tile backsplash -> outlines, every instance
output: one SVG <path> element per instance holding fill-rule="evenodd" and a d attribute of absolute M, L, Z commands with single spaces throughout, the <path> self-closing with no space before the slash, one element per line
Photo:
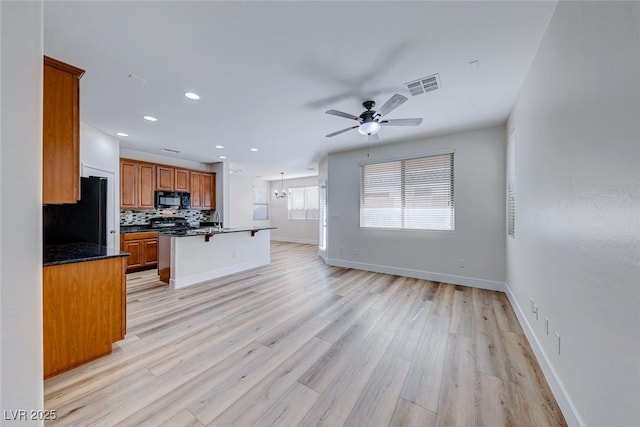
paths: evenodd
<path fill-rule="evenodd" d="M 150 218 L 162 216 L 178 216 L 186 218 L 189 222 L 193 222 L 197 221 L 202 222 L 211 220 L 214 211 L 188 210 L 160 209 L 155 209 L 151 210 L 120 210 L 120 225 L 141 225 L 148 224 Z"/>

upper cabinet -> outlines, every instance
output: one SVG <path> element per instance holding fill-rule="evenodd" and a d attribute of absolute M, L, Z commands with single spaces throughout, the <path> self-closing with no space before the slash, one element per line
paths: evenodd
<path fill-rule="evenodd" d="M 175 168 L 175 191 L 190 192 L 189 170 Z"/>
<path fill-rule="evenodd" d="M 120 205 L 121 209 L 153 209 L 155 205 L 156 169 L 156 165 L 154 164 L 127 159 L 120 159 Z"/>
<path fill-rule="evenodd" d="M 191 209 L 203 209 L 202 185 L 203 179 L 203 173 L 199 172 L 191 171 L 190 174 L 190 186 L 191 188 L 190 197 Z"/>
<path fill-rule="evenodd" d="M 142 210 L 155 208 L 155 190 L 189 192 L 191 196 L 191 209 L 197 209 L 210 210 L 215 209 L 215 173 L 202 172 L 128 159 L 120 158 L 120 208 L 128 210 Z"/>
<path fill-rule="evenodd" d="M 215 190 L 215 173 L 207 173 L 203 174 L 202 183 L 202 208 L 208 210 L 215 210 L 216 191 Z"/>
<path fill-rule="evenodd" d="M 79 198 L 79 181 L 80 173 L 79 150 L 79 81 L 85 71 L 47 56 L 44 56 L 43 86 L 43 204 L 76 203 Z"/>
<path fill-rule="evenodd" d="M 162 165 L 158 165 L 156 168 L 157 182 L 156 186 L 158 190 L 167 191 L 174 191 L 175 185 L 175 178 L 174 176 L 175 172 L 175 168 L 167 166 Z"/>
<path fill-rule="evenodd" d="M 191 198 L 191 208 L 196 209 L 211 210 L 215 209 L 215 173 L 207 173 L 192 171 L 190 172 Z"/>

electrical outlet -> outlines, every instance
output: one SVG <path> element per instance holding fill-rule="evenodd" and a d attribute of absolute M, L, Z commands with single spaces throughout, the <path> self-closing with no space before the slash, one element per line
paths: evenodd
<path fill-rule="evenodd" d="M 342 254 L 344 253 L 344 251 L 343 247 L 340 247 L 339 249 L 339 253 Z"/>
<path fill-rule="evenodd" d="M 461 269 L 465 269 L 466 265 L 466 260 L 464 259 L 460 259 L 459 262 L 459 268 Z"/>
<path fill-rule="evenodd" d="M 546 335 L 549 335 L 549 326 L 550 322 L 548 318 L 546 316 L 545 318 L 545 329 Z"/>
<path fill-rule="evenodd" d="M 533 314 L 534 312 L 535 303 L 533 298 L 530 298 L 530 309 Z"/>
<path fill-rule="evenodd" d="M 537 305 L 534 305 L 534 309 L 533 312 L 536 320 L 540 319 L 539 318 L 539 309 Z"/>
<path fill-rule="evenodd" d="M 356 255 L 358 254 L 358 248 L 353 248 L 353 254 Z"/>
<path fill-rule="evenodd" d="M 555 332 L 557 344 L 557 352 L 559 356 L 561 353 L 561 339 L 560 335 L 558 331 Z"/>

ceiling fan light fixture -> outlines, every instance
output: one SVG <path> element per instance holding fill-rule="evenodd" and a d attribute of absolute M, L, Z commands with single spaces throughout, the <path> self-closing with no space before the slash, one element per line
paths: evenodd
<path fill-rule="evenodd" d="M 380 124 L 376 121 L 370 121 L 361 124 L 358 129 L 359 133 L 363 135 L 372 135 L 377 133 L 380 129 Z"/>

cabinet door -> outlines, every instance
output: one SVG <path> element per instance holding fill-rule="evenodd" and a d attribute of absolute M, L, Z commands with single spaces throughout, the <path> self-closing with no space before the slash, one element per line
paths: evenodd
<path fill-rule="evenodd" d="M 79 179 L 80 175 L 79 146 L 79 80 L 85 71 L 45 56 L 44 60 L 43 81 L 43 143 L 42 147 L 43 181 L 43 204 L 76 203 L 79 198 Z"/>
<path fill-rule="evenodd" d="M 203 174 L 202 187 L 202 209 L 215 209 L 215 174 Z"/>
<path fill-rule="evenodd" d="M 143 246 L 141 240 L 131 240 L 124 242 L 122 251 L 130 253 L 130 255 L 127 259 L 127 270 L 134 268 L 141 267 L 143 260 Z"/>
<path fill-rule="evenodd" d="M 179 169 L 175 168 L 175 191 L 190 192 L 189 177 L 189 171 L 184 169 Z"/>
<path fill-rule="evenodd" d="M 121 209 L 134 209 L 138 207 L 138 193 L 139 189 L 138 178 L 138 163 L 124 159 L 121 159 L 120 164 L 120 203 Z"/>
<path fill-rule="evenodd" d="M 156 181 L 155 172 L 155 164 L 140 163 L 139 166 L 139 208 L 146 209 L 153 209 L 155 206 L 155 193 L 154 195 Z"/>
<path fill-rule="evenodd" d="M 191 208 L 196 209 L 202 209 L 203 202 L 202 193 L 202 186 L 203 174 L 198 172 L 191 171 L 190 174 L 191 200 Z"/>
<path fill-rule="evenodd" d="M 174 191 L 174 169 L 166 166 L 158 165 L 156 170 L 157 174 L 157 190 L 168 191 Z"/>
<path fill-rule="evenodd" d="M 145 239 L 143 242 L 144 247 L 143 252 L 143 265 L 145 266 L 156 265 L 158 260 L 158 241 L 157 237 L 152 239 Z"/>

